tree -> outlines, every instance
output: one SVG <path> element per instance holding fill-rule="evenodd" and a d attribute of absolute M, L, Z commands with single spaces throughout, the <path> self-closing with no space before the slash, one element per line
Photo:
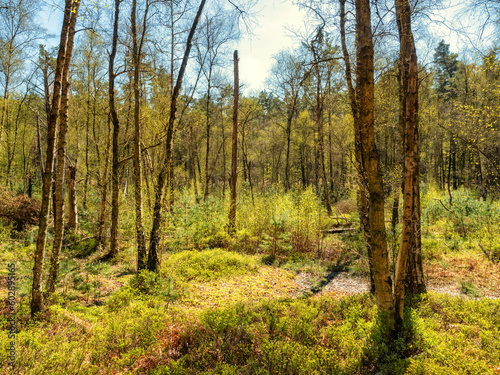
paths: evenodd
<path fill-rule="evenodd" d="M 133 150 L 134 181 L 135 195 L 136 233 L 138 253 L 137 264 L 137 268 L 138 272 L 147 267 L 147 252 L 143 221 L 142 184 L 142 177 L 141 154 L 140 145 L 141 141 L 140 110 L 140 92 L 139 83 L 142 59 L 142 51 L 146 34 L 146 24 L 148 17 L 149 5 L 149 1 L 146 1 L 145 10 L 142 26 L 141 35 L 138 35 L 136 22 L 137 12 L 137 0 L 132 0 L 131 17 L 132 53 L 133 83 L 134 105 L 134 127 Z"/>
<path fill-rule="evenodd" d="M 404 308 L 405 292 L 413 294 L 425 292 L 425 284 L 423 278 L 420 231 L 419 151 L 418 106 L 418 71 L 416 50 L 411 25 L 411 9 L 408 0 L 396 0 L 395 4 L 400 38 L 401 108 L 403 123 L 403 136 L 404 162 L 403 174 L 404 178 L 403 205 L 403 230 L 396 268 L 394 287 L 394 298 L 396 317 L 401 325 L 404 315 Z"/>
<path fill-rule="evenodd" d="M 205 101 L 206 120 L 205 124 L 206 132 L 205 165 L 205 175 L 203 199 L 206 200 L 209 193 L 209 184 L 212 174 L 210 164 L 211 130 L 213 121 L 211 117 L 212 109 L 213 105 L 212 100 L 212 94 L 214 74 L 216 68 L 223 66 L 222 57 L 224 51 L 223 47 L 236 38 L 237 34 L 235 28 L 234 19 L 228 19 L 221 8 L 217 8 L 214 15 L 205 17 L 205 22 L 200 28 L 201 33 L 200 42 L 196 44 L 198 52 L 198 62 L 205 78 L 207 87 Z"/>
<path fill-rule="evenodd" d="M 39 221 L 39 228 L 34 258 L 33 276 L 31 306 L 31 316 L 33 318 L 44 309 L 42 289 L 42 271 L 46 240 L 51 189 L 55 148 L 57 122 L 59 114 L 59 107 L 61 96 L 61 88 L 65 75 L 66 59 L 71 60 L 71 55 L 68 51 L 68 40 L 70 32 L 74 33 L 80 1 L 66 0 L 58 53 L 50 117 L 48 122 L 47 147 L 45 165 L 42 186 L 42 197 Z"/>
<path fill-rule="evenodd" d="M 51 262 L 47 284 L 47 296 L 54 292 L 59 269 L 59 257 L 62 246 L 64 234 L 64 194 L 63 190 L 66 161 L 66 138 L 68 130 L 68 108 L 70 81 L 69 80 L 69 71 L 74 44 L 74 38 L 76 23 L 78 5 L 75 5 L 72 11 L 67 39 L 66 56 L 63 69 L 59 116 L 59 127 L 57 145 L 56 167 L 54 189 L 54 234 L 53 249 L 51 258 Z"/>
<path fill-rule="evenodd" d="M 349 100 L 354 123 L 355 145 L 355 154 L 356 166 L 358 174 L 358 183 L 359 187 L 358 198 L 358 209 L 360 218 L 361 228 L 363 232 L 368 258 L 370 273 L 370 289 L 371 293 L 375 293 L 374 269 L 372 250 L 372 244 L 370 230 L 370 223 L 368 193 L 368 187 L 366 179 L 366 169 L 364 160 L 365 158 L 362 145 L 362 130 L 360 118 L 358 97 L 355 88 L 353 84 L 352 73 L 350 58 L 347 47 L 345 26 L 346 22 L 345 0 L 339 0 L 340 4 L 340 32 L 345 69 L 345 74 L 348 90 Z"/>
<path fill-rule="evenodd" d="M 169 119 L 166 128 L 165 153 L 155 188 L 155 199 L 153 209 L 153 219 L 150 237 L 150 246 L 148 254 L 148 270 L 157 272 L 159 263 L 158 251 L 159 243 L 159 234 L 160 224 L 162 220 L 162 207 L 165 183 L 170 169 L 171 159 L 173 144 L 174 127 L 176 118 L 177 102 L 182 85 L 182 82 L 192 46 L 192 40 L 205 4 L 206 0 L 202 0 L 200 4 L 189 33 L 186 43 L 186 47 L 181 65 L 174 88 L 171 99 Z"/>
<path fill-rule="evenodd" d="M 108 92 L 111 121 L 113 126 L 112 145 L 112 203 L 110 241 L 110 249 L 107 257 L 113 258 L 117 255 L 118 251 L 117 236 L 118 238 L 119 208 L 119 148 L 118 144 L 120 129 L 120 124 L 115 105 L 115 81 L 116 75 L 114 69 L 114 63 L 117 50 L 120 6 L 121 0 L 115 0 L 114 7 L 114 18 L 113 29 L 112 46 L 109 58 L 108 72 L 109 76 L 109 88 Z"/>
<path fill-rule="evenodd" d="M 3 143 L 3 133 L 7 130 L 9 94 L 10 90 L 12 84 L 19 85 L 22 75 L 24 66 L 24 62 L 28 57 L 29 51 L 35 41 L 43 35 L 43 30 L 35 23 L 35 18 L 39 10 L 39 2 L 27 0 L 0 0 L 0 71 L 3 87 L 3 93 L 0 126 L 0 154 L 1 154 Z"/>
<path fill-rule="evenodd" d="M 237 194 L 236 190 L 237 178 L 237 158 L 238 150 L 237 152 L 238 134 L 238 114 L 239 88 L 238 51 L 234 51 L 234 91 L 233 114 L 233 126 L 232 149 L 231 179 L 230 184 L 231 196 L 230 200 L 228 233 L 234 233 L 236 226 L 236 198 Z"/>
<path fill-rule="evenodd" d="M 453 104 L 453 99 L 457 98 L 457 89 L 453 79 L 458 68 L 457 54 L 450 53 L 449 44 L 446 44 L 442 39 L 435 51 L 434 60 L 437 70 L 437 77 L 436 75 L 437 86 L 436 90 L 438 94 L 438 99 L 441 103 L 442 109 L 439 113 L 443 112 L 444 116 L 444 121 L 449 121 L 448 115 L 447 117 L 445 113 L 449 113 Z M 449 140 L 450 138 L 450 148 L 448 164 L 448 188 L 451 182 L 454 191 L 458 188 L 456 160 L 457 147 L 456 144 L 454 131 L 450 125 Z"/>
<path fill-rule="evenodd" d="M 292 132 L 292 126 L 298 114 L 299 96 L 305 73 L 303 69 L 302 61 L 297 57 L 298 51 L 282 51 L 274 56 L 275 62 L 272 69 L 272 79 L 275 88 L 274 90 L 284 103 L 286 120 L 285 130 L 286 144 L 285 169 L 285 176 L 284 181 L 285 193 L 291 187 L 290 182 L 290 159 Z"/>
<path fill-rule="evenodd" d="M 356 88 L 357 108 L 361 139 L 361 146 L 368 192 L 369 212 L 369 221 L 371 248 L 373 263 L 373 273 L 377 303 L 380 312 L 387 315 L 389 326 L 394 326 L 394 308 L 391 282 L 389 268 L 384 213 L 384 194 L 382 177 L 375 140 L 374 117 L 374 54 L 371 24 L 370 0 L 356 0 L 356 43 L 357 47 Z"/>

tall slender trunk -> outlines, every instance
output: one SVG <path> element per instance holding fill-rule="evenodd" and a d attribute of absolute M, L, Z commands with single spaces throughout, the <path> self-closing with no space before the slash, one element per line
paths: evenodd
<path fill-rule="evenodd" d="M 345 21 L 346 14 L 345 9 L 345 4 L 346 0 L 340 0 L 340 18 L 341 40 L 343 55 L 345 66 L 345 73 L 348 90 L 351 109 L 354 121 L 355 147 L 355 157 L 358 176 L 359 193 L 358 196 L 358 210 L 360 218 L 360 225 L 363 232 L 368 257 L 370 274 L 370 292 L 375 294 L 375 287 L 371 237 L 370 232 L 369 206 L 368 195 L 368 188 L 364 160 L 364 155 L 362 141 L 362 133 L 358 107 L 358 101 L 353 83 L 350 60 L 346 44 Z"/>
<path fill-rule="evenodd" d="M 134 128 L 133 151 L 134 184 L 135 194 L 135 220 L 137 248 L 137 270 L 139 271 L 146 268 L 147 254 L 145 233 L 143 221 L 142 177 L 142 170 L 140 146 L 141 135 L 140 128 L 140 90 L 139 86 L 141 57 L 141 51 L 142 43 L 139 45 L 136 22 L 137 10 L 137 0 L 132 0 L 131 25 L 133 45 L 132 60 L 134 72 L 133 77 L 134 109 Z M 145 30 L 142 31 L 144 37 Z"/>
<path fill-rule="evenodd" d="M 68 33 L 66 55 L 62 77 L 62 90 L 60 104 L 59 123 L 60 123 L 58 136 L 57 149 L 56 169 L 54 198 L 54 238 L 50 269 L 47 284 L 46 291 L 48 295 L 54 292 L 59 269 L 59 257 L 62 245 L 64 234 L 64 196 L 63 191 L 65 166 L 66 146 L 66 139 L 68 128 L 68 123 L 69 79 L 69 71 L 74 42 L 74 37 L 77 18 L 77 11 L 71 13 L 70 23 Z M 79 1 L 74 7 L 79 7 Z"/>
<path fill-rule="evenodd" d="M 73 3 L 73 0 L 66 0 L 60 39 L 59 49 L 55 73 L 55 77 L 53 91 L 53 97 L 50 116 L 48 120 L 47 143 L 47 147 L 45 165 L 42 183 L 42 196 L 39 220 L 39 228 L 34 258 L 31 304 L 31 317 L 35 318 L 36 315 L 44 310 L 42 288 L 42 272 L 46 242 L 49 208 L 50 203 L 52 179 L 56 139 L 57 121 L 58 120 L 63 72 L 66 59 L 72 58 L 67 53 L 67 41 L 71 15 L 73 8 L 77 14 L 79 2 Z"/>
<path fill-rule="evenodd" d="M 228 230 L 229 233 L 234 233 L 236 229 L 236 202 L 237 194 L 236 190 L 237 180 L 237 146 L 238 124 L 238 115 L 239 93 L 239 86 L 238 51 L 234 51 L 234 55 L 233 59 L 234 63 L 234 91 L 233 114 L 233 127 L 232 150 L 232 158 L 231 175 L 230 188 L 231 192 L 230 199 L 229 217 Z"/>
<path fill-rule="evenodd" d="M 165 153 L 164 158 L 157 181 L 155 188 L 155 200 L 153 208 L 153 219 L 150 238 L 150 246 L 148 256 L 148 270 L 157 272 L 159 265 L 158 249 L 159 247 L 159 231 L 162 218 L 162 214 L 161 210 L 163 199 L 164 187 L 166 180 L 171 168 L 173 141 L 175 119 L 176 121 L 177 101 L 182 86 L 182 82 L 192 45 L 192 40 L 205 4 L 206 0 L 202 0 L 199 7 L 188 36 L 184 55 L 174 89 L 172 94 L 169 119 L 167 126 L 167 134 L 165 144 Z"/>
<path fill-rule="evenodd" d="M 404 149 L 404 161 L 403 224 L 403 230 L 396 268 L 394 291 L 396 318 L 399 324 L 403 322 L 405 293 L 419 293 L 425 291 L 422 268 L 420 230 L 419 165 L 418 112 L 418 71 L 416 51 L 411 26 L 411 9 L 408 0 L 395 0 L 400 40 L 400 50 L 402 105 L 402 113 L 404 121 L 403 141 Z"/>
<path fill-rule="evenodd" d="M 115 0 L 114 9 L 114 18 L 112 44 L 111 52 L 109 56 L 108 74 L 109 76 L 109 86 L 108 90 L 110 113 L 113 126 L 112 143 L 112 185 L 111 218 L 110 241 L 109 258 L 114 258 L 118 253 L 118 235 L 119 213 L 119 186 L 120 182 L 119 163 L 119 144 L 118 144 L 120 129 L 120 125 L 115 106 L 115 84 L 114 62 L 117 50 L 118 34 L 119 18 L 120 6 L 121 0 Z"/>
<path fill-rule="evenodd" d="M 210 115 L 211 88 L 212 63 L 210 63 L 208 78 L 208 84 L 206 104 L 206 142 L 205 165 L 205 179 L 203 200 L 205 201 L 208 195 L 209 190 L 210 172 L 209 166 L 210 146 Z"/>
<path fill-rule="evenodd" d="M 356 0 L 356 7 L 357 77 L 356 94 L 358 102 L 359 120 L 362 135 L 361 140 L 368 190 L 370 233 L 376 299 L 379 310 L 382 314 L 387 314 L 389 326 L 394 327 L 394 310 L 391 281 L 389 267 L 384 214 L 384 195 L 382 177 L 375 140 L 374 117 L 374 54 L 371 24 L 370 0 Z"/>

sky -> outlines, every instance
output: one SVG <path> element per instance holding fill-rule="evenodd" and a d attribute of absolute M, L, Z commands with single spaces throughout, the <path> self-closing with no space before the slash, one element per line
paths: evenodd
<path fill-rule="evenodd" d="M 260 0 L 256 8 L 261 10 L 256 20 L 257 25 L 253 31 L 255 36 L 243 38 L 237 45 L 240 60 L 239 65 L 240 82 L 244 85 L 243 88 L 244 93 L 258 92 L 265 89 L 265 81 L 273 64 L 273 55 L 277 54 L 280 50 L 291 47 L 296 43 L 290 35 L 289 28 L 297 29 L 302 27 L 305 19 L 305 12 L 294 6 L 290 0 Z"/>
<path fill-rule="evenodd" d="M 262 90 L 266 89 L 265 81 L 273 64 L 273 56 L 283 49 L 290 48 L 298 44 L 290 35 L 290 29 L 299 29 L 303 27 L 306 15 L 305 11 L 300 9 L 289 0 L 258 0 L 254 10 L 258 12 L 255 17 L 255 23 L 252 36 L 244 35 L 235 47 L 239 53 L 240 84 L 242 84 L 242 90 L 245 95 L 256 94 Z M 452 52 L 459 52 L 468 41 L 462 41 L 462 46 L 455 34 L 439 22 L 434 22 L 432 29 L 433 38 L 436 45 L 442 37 L 449 44 Z M 58 41 L 58 36 L 62 19 L 62 11 L 53 8 L 42 16 L 51 32 L 57 35 L 52 41 L 55 45 Z M 445 20 L 450 21 L 453 15 L 460 6 L 461 0 L 449 0 L 448 3 L 455 6 L 446 7 L 446 11 L 434 16 L 435 20 Z M 428 44 L 424 41 L 426 51 L 422 50 L 428 59 L 432 59 L 434 46 Z M 228 73 L 232 76 L 232 69 Z M 419 57 L 425 58 L 422 53 Z"/>

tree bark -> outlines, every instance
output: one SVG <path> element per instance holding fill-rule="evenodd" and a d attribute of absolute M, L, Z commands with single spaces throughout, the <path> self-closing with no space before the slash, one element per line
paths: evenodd
<path fill-rule="evenodd" d="M 370 274 L 370 293 L 375 294 L 375 288 L 371 239 L 370 232 L 369 209 L 369 204 L 368 200 L 366 175 L 363 152 L 361 126 L 359 115 L 356 93 L 352 81 L 351 65 L 346 43 L 345 24 L 345 4 L 346 0 L 340 0 L 340 18 L 341 40 L 343 55 L 345 66 L 345 73 L 348 90 L 351 109 L 354 121 L 355 147 L 355 156 L 358 175 L 359 192 L 358 197 L 358 210 L 360 218 L 360 224 L 364 237 L 368 258 Z"/>
<path fill-rule="evenodd" d="M 145 233 L 143 221 L 142 176 L 142 171 L 140 145 L 141 136 L 140 127 L 140 89 L 139 87 L 141 56 L 142 43 L 144 39 L 145 30 L 142 30 L 142 35 L 140 43 L 138 39 L 136 22 L 137 10 L 137 0 L 133 0 L 131 12 L 131 26 L 133 46 L 132 55 L 132 62 L 134 71 L 133 76 L 134 110 L 134 127 L 133 150 L 134 185 L 135 195 L 135 216 L 136 220 L 135 224 L 136 230 L 137 252 L 137 271 L 145 269 L 147 264 L 147 254 Z M 144 15 L 145 20 L 148 15 Z"/>
<path fill-rule="evenodd" d="M 405 293 L 420 293 L 425 291 L 421 254 L 420 225 L 419 170 L 418 107 L 418 71 L 416 51 L 411 26 L 411 9 L 408 0 L 395 0 L 396 13 L 400 38 L 400 50 L 402 105 L 402 113 L 404 121 L 403 141 L 404 149 L 404 161 L 403 224 L 403 230 L 396 268 L 394 291 L 395 310 L 397 323 L 401 324 L 404 317 L 404 307 Z"/>
<path fill-rule="evenodd" d="M 109 86 L 108 90 L 110 113 L 113 126 L 112 143 L 112 190 L 110 244 L 109 252 L 107 258 L 112 260 L 118 253 L 118 235 L 119 213 L 119 147 L 118 142 L 120 130 L 120 125 L 115 106 L 115 83 L 114 62 L 117 50 L 119 20 L 120 4 L 122 0 L 115 0 L 114 9 L 115 7 L 113 30 L 112 47 L 109 59 L 108 71 L 109 79 Z"/>
<path fill-rule="evenodd" d="M 66 0 L 60 39 L 59 49 L 55 73 L 55 77 L 53 91 L 53 97 L 50 116 L 48 120 L 47 145 L 45 165 L 42 183 L 42 195 L 40 212 L 39 217 L 39 228 L 34 258 L 31 304 L 31 317 L 35 318 L 37 314 L 44 310 L 42 288 L 42 272 L 46 242 L 49 209 L 50 201 L 56 138 L 57 123 L 61 93 L 61 87 L 65 62 L 66 58 L 70 58 L 67 54 L 67 41 L 71 15 L 74 6 L 78 10 L 79 2 L 73 4 L 73 0 Z"/>
<path fill-rule="evenodd" d="M 75 30 L 78 13 L 79 1 L 73 7 L 74 12 L 71 13 L 70 23 L 68 31 L 66 54 L 62 77 L 62 90 L 60 104 L 59 123 L 60 123 L 58 136 L 55 185 L 54 197 L 55 195 L 54 206 L 54 238 L 49 275 L 46 288 L 47 296 L 54 292 L 59 269 L 59 257 L 62 245 L 64 234 L 64 195 L 63 191 L 66 153 L 66 138 L 68 127 L 68 123 L 69 79 L 69 71 L 72 53 L 73 51 Z"/>
<path fill-rule="evenodd" d="M 175 86 L 172 94 L 169 119 L 167 126 L 167 134 L 165 144 L 165 153 L 164 158 L 157 181 L 155 188 L 155 200 L 153 208 L 153 219 L 150 240 L 150 246 L 148 256 L 148 270 L 157 272 L 159 265 L 158 249 L 159 247 L 159 231 L 162 218 L 162 204 L 164 191 L 164 187 L 170 168 L 173 144 L 174 126 L 176 118 L 177 100 L 182 86 L 182 82 L 191 50 L 193 37 L 206 1 L 202 0 L 199 7 L 188 36 L 186 44 L 186 48 L 181 65 Z"/>
<path fill-rule="evenodd" d="M 232 150 L 232 163 L 231 170 L 230 193 L 230 202 L 229 215 L 228 232 L 231 234 L 235 232 L 236 224 L 236 202 L 237 194 L 236 190 L 237 180 L 237 146 L 238 124 L 238 114 L 239 92 L 239 86 L 238 51 L 234 51 L 233 62 L 234 60 L 234 91 L 233 114 L 233 127 Z"/>
<path fill-rule="evenodd" d="M 368 191 L 371 249 L 373 260 L 373 265 L 375 292 L 378 307 L 380 312 L 387 315 L 389 327 L 394 328 L 394 310 L 391 281 L 390 277 L 384 214 L 384 195 L 381 170 L 375 140 L 374 117 L 374 54 L 371 24 L 370 0 L 356 0 L 357 81 L 356 90 L 358 104 L 359 120 L 362 135 L 361 139 Z"/>

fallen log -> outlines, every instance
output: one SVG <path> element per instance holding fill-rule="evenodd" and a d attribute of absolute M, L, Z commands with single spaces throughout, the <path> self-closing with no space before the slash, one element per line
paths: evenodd
<path fill-rule="evenodd" d="M 337 233 L 348 232 L 355 231 L 358 229 L 353 227 L 349 227 L 347 228 L 334 228 L 326 230 L 323 230 L 324 233 L 332 234 Z"/>

